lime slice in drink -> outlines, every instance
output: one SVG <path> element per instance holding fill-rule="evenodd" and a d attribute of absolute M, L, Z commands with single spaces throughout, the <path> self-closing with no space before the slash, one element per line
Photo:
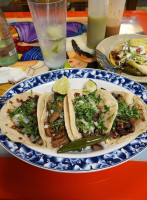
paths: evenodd
<path fill-rule="evenodd" d="M 53 49 L 52 51 L 55 53 L 58 53 L 59 51 L 59 45 L 57 44 Z"/>
<path fill-rule="evenodd" d="M 52 49 L 52 52 L 55 53 L 61 53 L 64 49 L 64 44 L 65 46 L 64 41 L 61 40 L 59 41 L 56 40 L 55 44 Z"/>
<path fill-rule="evenodd" d="M 66 94 L 67 94 L 68 90 L 70 86 L 68 78 L 65 76 L 61 78 L 62 79 L 57 80 L 53 86 L 53 91 L 63 95 Z"/>
<path fill-rule="evenodd" d="M 47 30 L 49 38 L 53 40 L 61 40 L 63 38 L 64 34 L 63 33 L 63 29 L 62 25 L 56 25 L 54 26 L 50 26 Z"/>
<path fill-rule="evenodd" d="M 93 92 L 97 89 L 97 84 L 90 79 L 90 80 L 87 81 L 83 90 L 83 94 L 87 95 L 88 94 L 89 94 Z"/>

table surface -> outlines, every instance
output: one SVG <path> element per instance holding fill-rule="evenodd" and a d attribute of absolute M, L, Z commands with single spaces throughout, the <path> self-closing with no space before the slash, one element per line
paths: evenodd
<path fill-rule="evenodd" d="M 146 199 L 146 194 L 147 162 L 147 151 L 145 151 L 132 160 L 113 168 L 97 172 L 81 174 L 68 174 L 49 171 L 38 168 L 25 163 L 16 158 L 10 156 L 4 149 L 0 147 L 0 199 L 58 199 L 62 200 L 89 199 L 119 199 L 126 200 L 131 199 L 135 200 L 142 199 Z M 142 11 L 125 11 L 123 16 L 128 17 L 133 16 L 137 17 L 145 34 L 147 34 L 147 13 Z M 87 11 L 79 12 L 67 12 L 68 20 L 71 21 L 76 17 L 77 21 L 81 19 L 86 22 L 87 18 Z M 8 20 L 20 19 L 27 20 L 31 17 L 29 13 L 5 13 Z"/>

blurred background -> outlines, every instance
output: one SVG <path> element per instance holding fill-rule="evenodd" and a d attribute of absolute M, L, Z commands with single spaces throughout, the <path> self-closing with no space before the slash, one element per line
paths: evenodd
<path fill-rule="evenodd" d="M 0 6 L 4 12 L 20 12 L 24 11 L 25 12 L 29 11 L 28 4 L 27 5 L 27 0 L 0 0 Z M 88 2 L 88 0 L 67 0 L 67 10 L 70 11 L 82 11 L 87 10 Z M 147 0 L 127 0 L 126 3 L 126 10 L 140 10 L 147 11 Z"/>

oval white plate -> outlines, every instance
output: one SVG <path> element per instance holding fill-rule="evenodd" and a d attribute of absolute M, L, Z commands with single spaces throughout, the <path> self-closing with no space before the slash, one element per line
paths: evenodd
<path fill-rule="evenodd" d="M 26 162 L 38 167 L 51 170 L 63 172 L 88 172 L 101 170 L 109 168 L 115 166 L 124 162 L 128 160 L 146 148 L 147 144 L 147 132 L 144 132 L 139 136 L 132 141 L 131 140 L 111 147 L 107 147 L 103 150 L 95 152 L 90 151 L 90 150 L 77 153 L 73 153 L 59 154 L 46 148 L 35 148 L 31 146 L 26 146 L 22 144 L 13 142 L 9 140 L 6 136 L 0 133 L 0 142 L 4 148 L 17 157 L 21 159 Z M 90 69 L 66 69 L 62 70 L 58 70 L 39 75 L 23 81 L 17 84 L 8 91 L 3 95 L 10 98 L 15 95 L 30 90 L 36 91 L 42 93 L 46 91 L 52 92 L 52 87 L 55 81 L 61 77 L 66 76 L 69 78 L 70 84 L 71 89 L 75 89 L 82 88 L 87 80 L 91 79 L 97 83 L 98 87 L 102 87 L 110 91 L 113 90 L 122 90 L 133 93 L 138 96 L 146 102 L 147 102 L 147 90 L 142 86 L 134 81 L 127 78 L 114 73 L 112 73 L 105 71 Z"/>

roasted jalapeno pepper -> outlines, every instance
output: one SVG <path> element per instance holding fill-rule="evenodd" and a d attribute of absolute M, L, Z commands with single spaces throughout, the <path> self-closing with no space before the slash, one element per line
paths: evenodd
<path fill-rule="evenodd" d="M 79 149 L 85 148 L 85 147 L 93 145 L 106 140 L 108 137 L 109 136 L 104 136 L 100 135 L 98 136 L 94 136 L 80 139 L 73 141 L 67 144 L 66 144 L 60 148 L 57 152 L 58 153 L 63 153 L 71 151 L 75 151 Z"/>
<path fill-rule="evenodd" d="M 125 66 L 123 70 L 123 72 L 124 72 L 131 75 L 140 76 L 144 76 L 144 74 L 143 74 L 138 70 L 131 66 Z"/>

